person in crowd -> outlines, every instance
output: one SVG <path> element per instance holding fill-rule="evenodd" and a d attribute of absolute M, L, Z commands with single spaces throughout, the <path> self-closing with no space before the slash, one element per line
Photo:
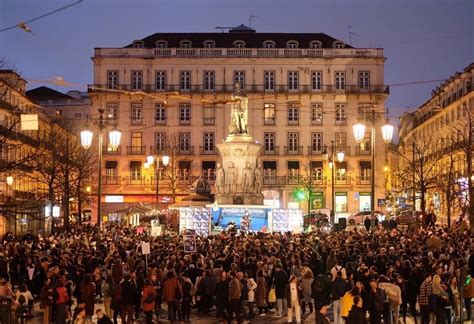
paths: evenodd
<path fill-rule="evenodd" d="M 103 297 L 103 301 L 105 314 L 108 318 L 112 317 L 111 305 L 113 294 L 114 289 L 115 287 L 111 274 L 108 274 L 105 280 L 103 282 L 102 280 L 101 292 Z"/>
<path fill-rule="evenodd" d="M 229 298 L 228 300 L 229 290 L 229 283 L 228 279 L 227 274 L 224 270 L 219 271 L 218 281 L 216 285 L 216 315 L 219 319 L 223 321 L 227 318 L 227 313 Z"/>
<path fill-rule="evenodd" d="M 241 281 L 243 277 L 243 273 L 241 272 L 235 273 L 237 274 L 231 272 L 230 275 L 231 279 L 229 285 L 229 293 L 228 295 L 229 305 L 228 324 L 231 324 L 234 314 L 236 315 L 236 319 L 239 324 L 243 322 L 241 315 L 241 299 L 243 287 Z"/>
<path fill-rule="evenodd" d="M 257 284 L 252 276 L 253 275 L 251 270 L 248 270 L 246 274 L 247 278 L 247 299 L 248 315 L 247 317 L 249 321 L 253 319 L 254 315 L 255 299 L 255 291 L 257 287 Z"/>
<path fill-rule="evenodd" d="M 66 322 L 66 311 L 67 303 L 70 297 L 68 295 L 65 286 L 64 288 L 64 283 L 61 279 L 57 279 L 55 288 L 53 292 L 53 296 L 55 304 L 55 323 L 58 324 L 65 324 Z"/>
<path fill-rule="evenodd" d="M 135 301 L 136 291 L 136 286 L 132 283 L 130 274 L 126 274 L 121 284 L 120 292 L 121 310 L 120 312 L 122 323 L 129 324 L 133 323 L 134 319 L 133 317 L 134 313 L 134 309 L 133 309 Z"/>
<path fill-rule="evenodd" d="M 329 324 L 330 322 L 327 316 L 326 315 L 328 310 L 328 306 L 327 305 L 317 304 L 316 308 L 315 323 L 316 324 Z"/>
<path fill-rule="evenodd" d="M 359 296 L 354 296 L 353 301 L 353 306 L 351 307 L 349 312 L 345 323 L 348 324 L 368 324 L 368 323 L 365 312 L 363 308 L 363 301 L 361 297 Z"/>
<path fill-rule="evenodd" d="M 21 295 L 22 295 L 25 301 L 25 306 L 27 310 L 29 318 L 33 316 L 33 306 L 34 299 L 26 284 L 21 284 L 16 294 L 16 299 L 17 303 Z"/>
<path fill-rule="evenodd" d="M 93 315 L 94 315 L 94 310 L 95 296 L 96 290 L 95 285 L 92 281 L 92 277 L 90 274 L 86 274 L 81 285 L 80 290 L 81 298 L 81 302 L 85 304 L 85 307 L 86 317 L 89 322 L 91 320 Z"/>
<path fill-rule="evenodd" d="M 97 324 L 111 324 L 113 323 L 111 319 L 100 309 L 100 308 L 96 310 L 96 312 Z"/>
<path fill-rule="evenodd" d="M 370 281 L 369 303 L 368 308 L 370 316 L 370 324 L 380 324 L 382 321 L 382 316 L 384 308 L 384 303 L 386 296 L 383 290 L 378 287 L 378 281 L 374 277 Z"/>
<path fill-rule="evenodd" d="M 385 316 L 384 317 L 392 319 L 393 316 L 394 323 L 399 323 L 400 306 L 402 303 L 402 293 L 400 287 L 395 283 L 390 282 L 389 278 L 382 276 L 379 280 L 379 288 L 383 289 L 388 299 L 388 310 L 384 311 Z M 384 321 L 388 323 L 388 320 Z"/>
<path fill-rule="evenodd" d="M 276 317 L 280 317 L 284 316 L 284 313 L 287 309 L 286 289 L 288 284 L 288 274 L 282 269 L 282 265 L 279 263 L 275 265 L 275 274 L 273 282 L 275 289 L 277 309 Z"/>
<path fill-rule="evenodd" d="M 191 310 L 192 299 L 195 293 L 195 288 L 191 280 L 187 274 L 188 273 L 183 273 L 181 276 L 182 284 L 183 296 L 181 305 L 183 321 L 190 322 Z"/>
<path fill-rule="evenodd" d="M 288 312 L 287 319 L 290 324 L 293 320 L 293 310 L 295 313 L 296 323 L 301 323 L 301 302 L 303 291 L 302 287 L 296 275 L 291 275 L 288 283 L 286 293 L 286 297 L 288 308 Z"/>
<path fill-rule="evenodd" d="M 340 317 L 343 319 L 347 320 L 348 317 L 351 309 L 356 304 L 354 301 L 355 297 L 359 297 L 363 304 L 363 300 L 360 296 L 361 292 L 359 288 L 359 286 L 354 286 L 351 290 L 346 292 L 342 298 L 340 300 Z"/>
<path fill-rule="evenodd" d="M 427 274 L 422 284 L 421 284 L 419 297 L 418 302 L 420 307 L 421 317 L 421 324 L 429 324 L 430 322 L 430 312 L 431 314 L 430 305 L 430 298 L 432 294 L 432 278 L 431 274 Z"/>
<path fill-rule="evenodd" d="M 153 316 L 153 312 L 155 308 L 155 304 L 156 296 L 157 293 L 150 279 L 146 278 L 144 282 L 144 285 L 142 293 L 141 302 L 143 311 L 145 314 L 146 322 L 147 324 L 151 324 L 152 322 Z"/>
<path fill-rule="evenodd" d="M 471 321 L 473 320 L 472 315 L 472 304 L 471 302 L 474 297 L 474 281 L 471 276 L 472 275 L 468 274 L 466 280 L 465 284 L 464 282 L 463 290 L 464 304 L 467 311 L 467 315 L 466 320 Z"/>
<path fill-rule="evenodd" d="M 313 278 L 313 274 L 312 270 L 308 267 L 307 267 L 303 270 L 302 275 L 301 282 L 303 297 L 301 304 L 302 311 L 302 315 L 305 315 L 306 311 L 306 306 L 308 305 L 310 314 L 313 313 L 313 303 L 311 295 L 312 293 L 312 285 L 314 280 Z"/>
<path fill-rule="evenodd" d="M 434 275 L 432 281 L 432 297 L 431 295 L 432 300 L 429 302 L 433 302 L 433 305 L 431 306 L 436 317 L 436 324 L 443 324 L 447 323 L 447 319 L 445 307 L 449 305 L 448 294 L 442 284 L 440 275 Z"/>
<path fill-rule="evenodd" d="M 51 313 L 53 302 L 53 289 L 51 286 L 51 279 L 46 277 L 43 285 L 41 289 L 40 298 L 40 307 L 43 311 L 43 324 L 49 324 L 51 321 Z"/>
<path fill-rule="evenodd" d="M 334 324 L 342 324 L 343 322 L 341 315 L 341 299 L 345 294 L 347 290 L 347 281 L 343 277 L 342 268 L 341 266 L 336 274 L 336 278 L 332 281 L 331 293 L 333 301 L 332 306 L 333 304 Z"/>
<path fill-rule="evenodd" d="M 268 284 L 266 279 L 264 276 L 264 272 L 262 269 L 258 269 L 260 270 L 257 270 L 257 279 L 256 283 L 257 285 L 255 295 L 256 303 L 259 313 L 260 316 L 265 316 L 267 311 L 268 311 L 268 293 L 269 295 Z"/>
<path fill-rule="evenodd" d="M 454 316 L 454 320 L 456 321 L 459 319 L 460 315 L 460 294 L 458 285 L 458 281 L 456 276 L 452 275 L 449 280 L 447 286 L 447 290 L 449 297 L 450 295 L 451 306 L 453 310 Z"/>
<path fill-rule="evenodd" d="M 173 270 L 167 272 L 167 278 L 164 283 L 163 292 L 163 297 L 168 306 L 168 319 L 173 323 L 176 321 L 181 321 L 181 315 L 180 302 L 183 296 L 182 287 L 178 279 L 177 279 Z"/>

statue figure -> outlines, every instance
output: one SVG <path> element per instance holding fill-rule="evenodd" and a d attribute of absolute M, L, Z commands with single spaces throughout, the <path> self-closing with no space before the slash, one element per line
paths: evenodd
<path fill-rule="evenodd" d="M 246 95 L 244 95 L 239 82 L 235 83 L 235 93 L 231 96 L 232 102 L 233 100 L 231 115 L 231 123 L 229 127 L 229 134 L 248 134 L 248 99 Z"/>
<path fill-rule="evenodd" d="M 252 168 L 250 167 L 250 163 L 248 162 L 247 161 L 246 166 L 243 170 L 242 178 L 243 176 L 242 182 L 243 192 L 246 193 L 251 192 L 251 187 L 253 186 L 254 180 L 254 176 Z"/>
<path fill-rule="evenodd" d="M 225 173 L 220 163 L 217 163 L 216 174 L 215 187 L 216 185 L 216 193 L 223 194 L 221 193 L 225 193 Z"/>
<path fill-rule="evenodd" d="M 225 183 L 227 187 L 229 193 L 236 193 L 237 172 L 237 170 L 232 162 L 230 162 L 225 173 Z"/>
<path fill-rule="evenodd" d="M 257 194 L 261 194 L 261 190 L 263 182 L 263 176 L 261 168 L 261 164 L 259 163 L 255 169 L 254 172 L 254 177 L 255 193 Z"/>

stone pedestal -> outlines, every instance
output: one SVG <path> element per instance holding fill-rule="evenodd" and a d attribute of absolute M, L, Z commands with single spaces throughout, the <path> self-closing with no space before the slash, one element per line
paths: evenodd
<path fill-rule="evenodd" d="M 255 179 L 253 179 L 250 186 L 244 186 L 244 176 L 245 172 L 249 173 L 249 167 L 251 170 L 251 174 L 253 175 L 258 164 L 257 162 L 261 147 L 261 145 L 254 142 L 251 136 L 246 134 L 233 134 L 228 136 L 225 142 L 216 145 L 219 151 L 225 175 L 226 181 L 223 192 L 216 192 L 216 199 L 218 204 L 247 205 L 263 205 L 263 196 L 261 192 L 257 193 L 255 187 Z M 235 180 L 233 185 L 228 184 L 229 176 L 233 173 L 228 170 L 234 168 Z"/>

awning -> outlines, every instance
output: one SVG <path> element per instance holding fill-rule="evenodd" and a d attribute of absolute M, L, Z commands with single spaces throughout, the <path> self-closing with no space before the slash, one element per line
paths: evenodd
<path fill-rule="evenodd" d="M 117 167 L 118 162 L 116 161 L 106 161 L 105 164 L 105 168 L 108 169 L 116 169 Z"/>
<path fill-rule="evenodd" d="M 175 203 L 168 206 L 169 209 L 175 209 L 181 207 L 205 207 L 211 203 L 208 201 L 181 201 L 176 203 Z"/>
<path fill-rule="evenodd" d="M 142 162 L 140 161 L 130 161 L 130 169 L 137 169 L 141 168 Z"/>
<path fill-rule="evenodd" d="M 178 165 L 179 167 L 179 169 L 187 169 L 189 170 L 191 166 L 191 161 L 179 161 Z"/>
<path fill-rule="evenodd" d="M 288 161 L 287 163 L 288 169 L 299 169 L 299 161 Z"/>
<path fill-rule="evenodd" d="M 125 214 L 129 214 L 136 213 L 143 214 L 151 212 L 151 209 L 142 205 L 141 205 L 137 204 L 139 205 L 134 205 L 126 208 L 117 210 L 110 213 Z"/>
<path fill-rule="evenodd" d="M 277 166 L 277 162 L 275 161 L 263 161 L 263 169 L 266 170 L 270 169 L 272 170 L 276 170 Z"/>
<path fill-rule="evenodd" d="M 323 162 L 321 161 L 311 161 L 311 169 L 323 168 Z"/>
<path fill-rule="evenodd" d="M 359 162 L 360 164 L 360 168 L 363 169 L 371 169 L 371 162 L 369 161 L 361 161 Z"/>
<path fill-rule="evenodd" d="M 214 161 L 202 161 L 202 170 L 206 170 L 211 169 L 213 170 L 216 169 L 216 162 Z"/>

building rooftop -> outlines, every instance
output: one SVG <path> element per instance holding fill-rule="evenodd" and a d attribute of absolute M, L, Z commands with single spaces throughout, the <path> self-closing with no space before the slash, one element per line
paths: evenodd
<path fill-rule="evenodd" d="M 26 96 L 32 99 L 33 100 L 52 100 L 63 99 L 61 100 L 68 99 L 74 99 L 73 97 L 45 86 L 41 86 L 37 88 L 35 88 L 26 92 Z"/>

